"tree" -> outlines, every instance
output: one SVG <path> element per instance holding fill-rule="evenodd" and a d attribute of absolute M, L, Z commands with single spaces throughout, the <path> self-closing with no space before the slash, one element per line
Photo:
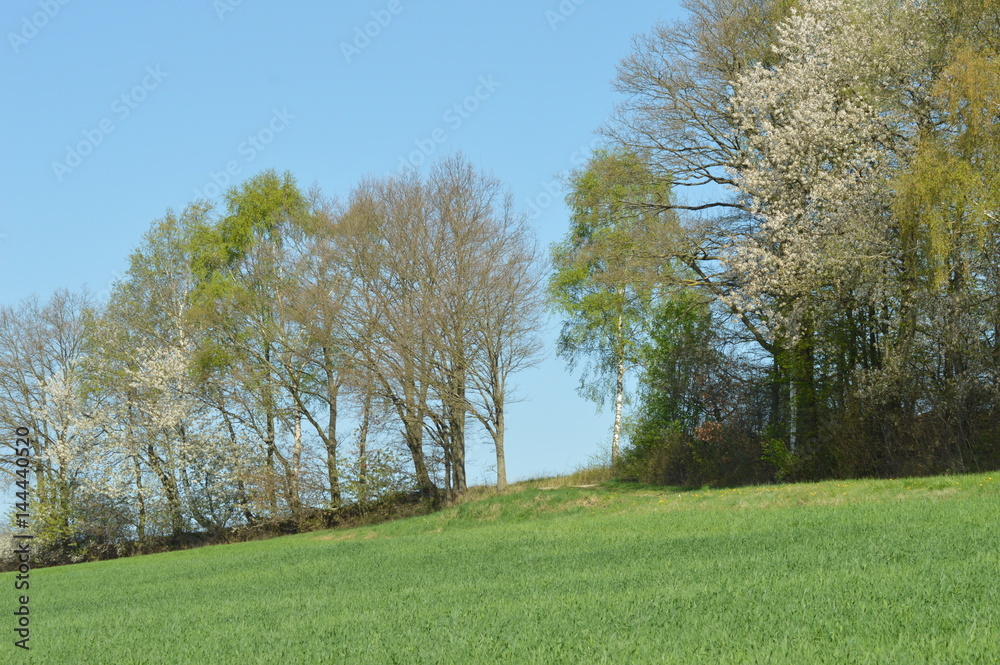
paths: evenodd
<path fill-rule="evenodd" d="M 440 448 L 446 492 L 453 496 L 465 491 L 466 438 L 470 416 L 483 424 L 493 439 L 498 457 L 498 483 L 505 482 L 503 455 L 504 411 L 509 375 L 532 363 L 538 348 L 536 333 L 538 320 L 537 273 L 533 243 L 522 216 L 515 214 L 510 197 L 496 178 L 476 170 L 459 156 L 438 162 L 425 180 L 415 173 L 364 181 L 354 190 L 333 239 L 331 260 L 351 278 L 341 315 L 352 350 L 352 358 L 378 398 L 393 406 L 423 495 L 434 502 L 440 497 L 431 475 L 431 461 L 424 448 L 425 438 Z"/>
<path fill-rule="evenodd" d="M 255 433 L 261 442 L 269 474 L 265 488 L 267 503 L 272 513 L 278 511 L 277 487 L 281 489 L 288 510 L 297 515 L 302 505 L 297 492 L 299 468 L 279 449 L 279 427 L 294 432 L 302 409 L 301 367 L 303 352 L 296 348 L 306 340 L 300 325 L 286 315 L 283 298 L 291 287 L 287 268 L 287 240 L 308 213 L 308 204 L 291 175 L 265 171 L 226 193 L 226 215 L 213 224 L 202 227 L 193 235 L 193 269 L 197 282 L 192 313 L 205 328 L 207 341 L 198 352 L 204 378 L 214 377 L 217 406 Z M 292 455 L 298 455 L 300 441 L 297 437 Z"/>
<path fill-rule="evenodd" d="M 569 232 L 564 240 L 552 249 L 553 269 L 549 290 L 554 309 L 567 317 L 558 340 L 558 353 L 567 359 L 571 368 L 583 357 L 591 357 L 594 381 L 587 381 L 587 371 L 580 383 L 583 393 L 600 404 L 605 394 L 610 393 L 614 399 L 614 420 L 612 444 L 612 460 L 618 458 L 626 373 L 638 363 L 638 349 L 646 333 L 662 265 L 654 249 L 668 234 L 674 220 L 665 203 L 670 197 L 669 187 L 652 180 L 649 172 L 633 153 L 597 151 L 586 166 L 571 177 L 572 193 L 567 197 L 572 213 Z"/>
<path fill-rule="evenodd" d="M 709 183 L 717 186 L 704 195 L 707 200 L 690 203 L 678 198 L 660 202 L 667 208 L 692 212 L 717 211 L 720 215 L 743 207 L 722 189 L 734 183 L 726 169 L 740 151 L 739 135 L 733 132 L 734 124 L 728 108 L 732 81 L 753 64 L 769 65 L 774 57 L 771 50 L 777 24 L 797 4 L 797 0 L 685 0 L 680 4 L 688 11 L 688 20 L 656 26 L 649 34 L 635 37 L 631 55 L 619 64 L 614 87 L 624 98 L 602 131 L 612 142 L 643 158 L 652 173 L 678 188 L 706 190 L 700 186 Z"/>
<path fill-rule="evenodd" d="M 648 340 L 641 349 L 643 370 L 640 398 L 633 439 L 638 445 L 649 445 L 660 440 L 670 432 L 676 432 L 692 438 L 697 428 L 708 418 L 715 422 L 723 421 L 718 393 L 723 391 L 717 369 L 722 360 L 709 301 L 689 289 L 666 296 L 657 309 Z"/>
<path fill-rule="evenodd" d="M 155 221 L 131 256 L 128 272 L 114 284 L 107 306 L 88 323 L 86 372 L 89 389 L 101 406 L 93 414 L 103 432 L 100 492 L 129 502 L 137 508 L 135 527 L 140 540 L 156 533 L 162 523 L 176 535 L 188 529 L 192 520 L 207 530 L 223 528 L 238 510 L 250 520 L 245 479 L 252 477 L 251 458 L 241 453 L 237 439 L 224 433 L 224 422 L 217 418 L 193 378 L 193 359 L 203 338 L 188 316 L 195 282 L 191 267 L 191 234 L 205 224 L 212 209 L 195 203 L 178 216 L 170 212 L 163 218 Z M 160 515 L 157 506 L 162 506 L 166 516 Z"/>
<path fill-rule="evenodd" d="M 351 281 L 345 293 L 343 317 L 356 359 L 371 377 L 377 395 L 391 404 L 399 420 L 405 445 L 412 459 L 417 486 L 426 500 L 438 501 L 438 490 L 431 478 L 424 450 L 424 426 L 428 408 L 427 353 L 428 333 L 424 324 L 429 320 L 427 301 L 435 295 L 430 281 L 437 258 L 427 236 L 424 190 L 414 174 L 380 179 L 368 178 L 351 192 L 345 213 L 339 222 L 331 259 L 346 269 Z"/>
<path fill-rule="evenodd" d="M 686 268 L 673 280 L 680 286 L 701 292 L 727 308 L 730 315 L 717 319 L 739 343 L 756 345 L 766 357 L 774 358 L 774 385 L 778 386 L 778 352 L 755 312 L 740 309 L 738 301 L 727 298 L 736 280 L 722 260 L 753 222 L 747 200 L 731 191 L 735 183 L 731 169 L 741 161 L 742 138 L 729 102 L 735 79 L 756 64 L 769 68 L 777 58 L 772 49 L 778 25 L 799 2 L 792 0 L 685 0 L 682 4 L 688 14 L 684 20 L 656 26 L 650 33 L 635 37 L 631 54 L 620 63 L 613 87 L 624 97 L 601 132 L 617 147 L 639 157 L 655 181 L 672 185 L 674 197 L 662 197 L 658 206 L 677 215 L 678 223 L 657 250 L 663 263 Z"/>
<path fill-rule="evenodd" d="M 495 448 L 498 488 L 506 487 L 505 424 L 509 376 L 538 362 L 541 343 L 538 336 L 543 308 L 542 276 L 537 247 L 524 215 L 515 211 L 513 198 L 496 177 L 477 171 L 460 156 L 441 161 L 431 173 L 432 196 L 437 213 L 447 229 L 452 260 L 448 272 L 447 316 L 442 327 L 456 336 L 451 340 L 452 348 L 460 348 L 464 387 L 452 383 L 451 399 L 472 414 L 489 433 Z M 464 476 L 458 483 L 464 490 Z"/>
<path fill-rule="evenodd" d="M 908 393 L 923 394 L 919 409 L 934 413 L 941 422 L 959 469 L 974 467 L 983 413 L 996 404 L 997 341 L 999 296 L 996 207 L 1000 204 L 1000 182 L 995 171 L 1000 154 L 1000 127 L 995 110 L 1000 97 L 1000 66 L 995 52 L 960 35 L 945 45 L 941 69 L 929 91 L 932 122 L 925 123 L 916 138 L 912 160 L 892 183 L 896 195 L 892 203 L 908 253 L 909 335 L 893 355 L 897 378 L 892 388 L 904 384 Z M 990 31 L 962 16 L 961 22 L 975 27 L 976 41 L 989 41 Z M 994 21 L 992 36 L 999 34 Z"/>
<path fill-rule="evenodd" d="M 87 397 L 81 363 L 85 356 L 85 321 L 96 306 L 88 292 L 75 293 L 60 289 L 45 303 L 33 295 L 16 306 L 0 306 L 0 421 L 11 433 L 22 426 L 31 429 L 30 462 L 34 476 L 33 519 L 38 529 L 37 533 L 45 543 L 63 542 L 73 537 L 80 526 L 76 506 L 91 467 L 89 463 L 98 448 L 101 434 L 88 417 L 91 405 Z M 7 480 L 15 480 L 14 442 L 11 438 L 3 444 L 7 449 L 0 459 L 0 469 Z"/>
<path fill-rule="evenodd" d="M 966 461 L 997 457 L 984 444 L 997 407 L 989 382 L 995 350 L 995 291 L 994 179 L 996 46 L 999 33 L 995 2 L 811 0 L 796 3 L 704 1 L 688 3 L 690 18 L 637 40 L 635 53 L 619 67 L 618 88 L 628 96 L 605 133 L 640 154 L 652 173 L 702 195 L 702 201 L 667 201 L 682 214 L 679 231 L 662 256 L 684 264 L 698 279 L 686 282 L 732 315 L 719 320 L 719 331 L 734 335 L 729 355 L 771 362 L 771 405 L 767 422 L 757 422 L 756 435 L 772 442 L 780 435 L 799 455 L 798 471 L 811 474 L 923 472 L 927 467 L 966 468 Z M 756 379 L 739 388 L 752 403 Z M 729 196 L 706 185 L 729 185 Z M 754 342 L 763 353 L 755 354 L 745 342 Z"/>
<path fill-rule="evenodd" d="M 778 26 L 774 61 L 768 68 L 758 64 L 735 78 L 730 106 L 741 141 L 741 154 L 730 170 L 755 222 L 725 260 L 739 284 L 725 298 L 737 310 L 756 314 L 789 378 L 790 444 L 794 450 L 798 438 L 812 445 L 817 434 L 816 339 L 822 317 L 832 318 L 842 304 L 865 311 L 878 306 L 887 292 L 890 275 L 880 269 L 894 250 L 888 181 L 907 152 L 914 122 L 906 102 L 919 94 L 919 68 L 927 58 L 920 17 L 910 5 L 842 0 L 810 0 Z M 839 296 L 852 293 L 847 303 Z"/>
<path fill-rule="evenodd" d="M 299 364 L 288 376 L 296 381 L 294 387 L 289 383 L 298 413 L 310 423 L 319 437 L 326 453 L 325 468 L 330 504 L 336 506 L 341 500 L 337 424 L 339 416 L 339 403 L 344 390 L 364 383 L 353 360 L 343 318 L 343 298 L 347 295 L 350 278 L 342 267 L 330 258 L 329 246 L 334 241 L 336 216 L 341 214 L 334 203 L 323 199 L 316 191 L 310 195 L 310 214 L 305 217 L 300 232 L 290 236 L 299 246 L 292 254 L 293 260 L 287 265 L 288 287 L 281 295 L 283 316 L 295 324 L 300 339 L 283 344 Z"/>

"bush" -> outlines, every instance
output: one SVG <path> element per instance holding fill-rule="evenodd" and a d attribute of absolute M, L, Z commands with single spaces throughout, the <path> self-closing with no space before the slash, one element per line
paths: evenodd
<path fill-rule="evenodd" d="M 689 487 L 714 486 L 732 486 L 770 482 L 774 480 L 775 473 L 764 460 L 765 454 L 762 442 L 756 437 L 719 423 L 708 422 L 696 428 L 694 437 L 685 435 L 678 429 L 661 430 L 658 436 L 646 436 L 637 440 L 624 452 L 616 466 L 616 473 L 620 479 L 653 484 Z"/>

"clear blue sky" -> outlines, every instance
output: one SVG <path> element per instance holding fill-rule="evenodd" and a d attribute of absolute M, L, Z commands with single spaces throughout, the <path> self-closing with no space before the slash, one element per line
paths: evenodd
<path fill-rule="evenodd" d="M 476 165 L 492 170 L 511 187 L 547 247 L 565 232 L 568 216 L 555 177 L 586 153 L 617 99 L 610 86 L 618 61 L 628 54 L 632 36 L 680 15 L 676 3 L 647 1 L 553 0 L 490 2 L 387 0 L 360 2 L 201 0 L 156 3 L 68 0 L 7 0 L 0 12 L 0 75 L 3 172 L 0 187 L 0 303 L 15 303 L 33 292 L 45 297 L 58 287 L 87 287 L 102 296 L 125 269 L 127 256 L 153 220 L 204 195 L 213 196 L 216 180 L 238 182 L 261 169 L 289 170 L 305 188 L 316 183 L 329 195 L 344 196 L 362 175 L 392 172 L 405 160 L 419 161 L 460 150 Z M 583 464 L 610 440 L 611 413 L 599 414 L 575 392 L 577 381 L 554 354 L 555 322 L 551 325 L 546 362 L 517 378 L 524 400 L 509 415 L 508 470 L 513 479 L 568 470 Z M 475 446 L 469 480 L 488 479 L 489 448 Z"/>

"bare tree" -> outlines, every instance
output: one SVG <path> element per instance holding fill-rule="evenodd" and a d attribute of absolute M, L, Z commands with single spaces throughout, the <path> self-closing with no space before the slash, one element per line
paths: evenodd
<path fill-rule="evenodd" d="M 512 373 L 536 364 L 542 347 L 537 331 L 542 327 L 543 298 L 541 260 L 535 239 L 524 215 L 516 212 L 512 195 L 493 174 L 478 172 L 459 155 L 439 163 L 430 177 L 436 209 L 450 246 L 447 295 L 441 340 L 448 340 L 450 356 L 446 356 L 446 385 L 453 415 L 464 409 L 481 423 L 493 440 L 496 453 L 497 486 L 506 487 L 506 465 L 504 445 L 508 379 Z M 453 424 L 451 444 L 456 467 L 455 485 L 464 491 L 464 439 Z"/>
<path fill-rule="evenodd" d="M 402 426 L 403 436 L 415 467 L 418 485 L 427 496 L 436 497 L 438 490 L 431 479 L 429 458 L 424 449 L 425 439 L 440 448 L 446 492 L 453 496 L 466 491 L 466 442 L 470 417 L 488 429 L 497 448 L 499 483 L 505 484 L 503 449 L 505 398 L 509 373 L 531 364 L 540 347 L 535 335 L 539 324 L 537 251 L 523 218 L 515 214 L 510 196 L 494 176 L 477 171 L 459 156 L 438 163 L 424 182 L 415 173 L 364 181 L 353 193 L 342 218 L 333 254 L 350 275 L 352 287 L 344 299 L 355 359 L 373 379 L 379 396 L 393 406 Z"/>

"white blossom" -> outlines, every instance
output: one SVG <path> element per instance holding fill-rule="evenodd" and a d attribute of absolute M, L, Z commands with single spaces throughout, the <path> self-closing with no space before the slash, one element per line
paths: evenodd
<path fill-rule="evenodd" d="M 732 166 L 734 179 L 758 223 L 748 237 L 735 245 L 728 259 L 729 268 L 740 276 L 741 287 L 728 296 L 731 302 L 744 310 L 769 311 L 772 333 L 795 337 L 801 319 L 821 298 L 823 288 L 877 291 L 877 264 L 887 256 L 888 210 L 887 182 L 908 149 L 907 133 L 913 133 L 901 98 L 907 86 L 915 85 L 914 63 L 921 62 L 926 46 L 920 38 L 922 21 L 917 4 L 885 0 L 808 0 L 779 27 L 775 51 L 779 63 L 771 69 L 758 65 L 733 82 L 731 109 L 742 150 L 741 162 Z"/>

